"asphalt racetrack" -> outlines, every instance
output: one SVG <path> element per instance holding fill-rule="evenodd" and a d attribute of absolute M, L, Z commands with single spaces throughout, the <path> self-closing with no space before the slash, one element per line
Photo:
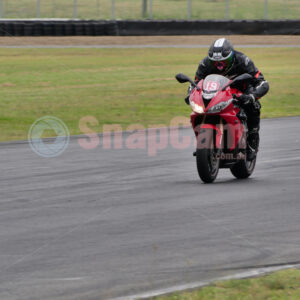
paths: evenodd
<path fill-rule="evenodd" d="M 58 158 L 43 158 L 34 153 L 27 143 L 0 143 L 0 157 L 2 169 L 0 180 L 0 300 L 18 299 L 29 300 L 108 299 L 207 280 L 265 266 L 300 263 L 300 172 L 300 142 L 299 129 L 300 117 L 262 120 L 260 152 L 255 172 L 249 180 L 235 180 L 228 170 L 221 170 L 215 184 L 203 184 L 198 177 L 192 148 L 182 150 L 169 146 L 150 157 L 146 150 L 115 149 L 105 150 L 100 146 L 92 150 L 85 150 L 80 147 L 76 138 L 72 138 L 68 149 Z M 181 129 L 180 135 L 192 135 L 192 129 Z"/>

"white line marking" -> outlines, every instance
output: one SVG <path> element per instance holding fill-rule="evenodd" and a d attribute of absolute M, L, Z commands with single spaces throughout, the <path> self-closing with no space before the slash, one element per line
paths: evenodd
<path fill-rule="evenodd" d="M 160 48 L 196 48 L 194 49 L 203 48 L 207 48 L 211 45 L 182 45 L 177 45 L 17 45 L 0 45 L 0 48 L 15 49 L 49 49 L 47 48 L 54 49 L 69 49 L 73 48 L 92 49 L 106 49 L 117 48 L 130 49 L 135 48 L 139 49 L 148 48 L 155 48 L 153 49 Z M 300 48 L 300 45 L 259 45 L 253 44 L 255 45 L 236 45 L 235 48 Z"/>
<path fill-rule="evenodd" d="M 234 279 L 241 279 L 265 274 L 271 272 L 273 272 L 289 268 L 299 268 L 300 264 L 292 265 L 277 266 L 275 267 L 270 267 L 260 268 L 252 270 L 231 275 L 212 279 L 207 281 L 201 281 L 183 285 L 179 285 L 163 289 L 156 290 L 134 295 L 121 297 L 110 299 L 111 300 L 126 300 L 145 299 L 158 296 L 175 292 L 180 292 L 186 290 L 204 287 L 214 282 L 219 281 Z"/>
<path fill-rule="evenodd" d="M 83 277 L 76 277 L 72 278 L 59 278 L 47 279 L 47 281 L 77 281 L 82 280 L 85 278 Z"/>

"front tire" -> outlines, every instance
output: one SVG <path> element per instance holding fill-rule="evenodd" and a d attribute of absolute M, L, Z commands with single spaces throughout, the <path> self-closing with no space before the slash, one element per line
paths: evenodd
<path fill-rule="evenodd" d="M 196 152 L 196 159 L 197 169 L 199 176 L 204 183 L 212 183 L 216 178 L 218 174 L 219 168 L 220 159 L 218 156 L 219 151 L 215 147 L 213 130 L 204 130 L 199 134 L 198 141 L 198 146 Z"/>

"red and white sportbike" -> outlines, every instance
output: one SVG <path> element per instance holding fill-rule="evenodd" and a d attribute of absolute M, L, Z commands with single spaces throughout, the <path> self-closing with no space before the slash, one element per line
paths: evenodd
<path fill-rule="evenodd" d="M 253 77 L 249 74 L 243 74 L 232 80 L 217 74 L 208 75 L 205 79 L 200 81 L 197 85 L 187 76 L 183 74 L 177 74 L 176 78 L 180 83 L 189 82 L 194 89 L 190 94 L 189 101 L 190 106 L 193 112 L 191 115 L 191 122 L 197 141 L 197 148 L 195 154 L 198 173 L 201 179 L 206 183 L 212 183 L 216 178 L 220 168 L 229 168 L 232 174 L 237 178 L 248 178 L 252 173 L 255 167 L 256 161 L 256 157 L 252 160 L 247 160 L 247 136 L 248 132 L 247 123 L 247 117 L 244 111 L 239 105 L 235 97 L 238 97 L 243 93 L 237 88 L 242 86 Z"/>

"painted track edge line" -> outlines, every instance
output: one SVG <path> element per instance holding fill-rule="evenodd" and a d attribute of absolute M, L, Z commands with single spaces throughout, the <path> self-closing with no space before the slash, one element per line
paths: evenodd
<path fill-rule="evenodd" d="M 186 290 L 189 290 L 203 287 L 213 283 L 213 282 L 226 280 L 237 279 L 242 279 L 247 278 L 254 277 L 267 274 L 273 272 L 291 268 L 300 268 L 300 264 L 289 264 L 273 267 L 267 267 L 259 268 L 249 271 L 238 273 L 231 275 L 215 278 L 207 281 L 203 281 L 195 282 L 183 285 L 179 285 L 171 287 L 147 292 L 134 295 L 127 296 L 108 299 L 111 300 L 127 300 L 148 299 L 152 297 L 156 297 L 176 292 L 182 292 Z"/>
<path fill-rule="evenodd" d="M 211 45 L 186 45 L 182 44 L 174 45 L 153 45 L 149 44 L 141 45 L 124 45 L 120 44 L 118 45 L 0 45 L 0 48 L 6 49 L 70 49 L 74 48 L 85 49 L 115 49 L 113 48 L 120 49 L 134 49 L 134 48 L 138 49 L 151 48 L 155 49 L 166 48 L 183 48 L 192 49 L 207 48 Z M 258 44 L 248 44 L 250 45 L 244 44 L 246 45 L 236 45 L 235 48 L 300 48 L 299 44 L 292 45 L 268 44 L 264 45 Z"/>

